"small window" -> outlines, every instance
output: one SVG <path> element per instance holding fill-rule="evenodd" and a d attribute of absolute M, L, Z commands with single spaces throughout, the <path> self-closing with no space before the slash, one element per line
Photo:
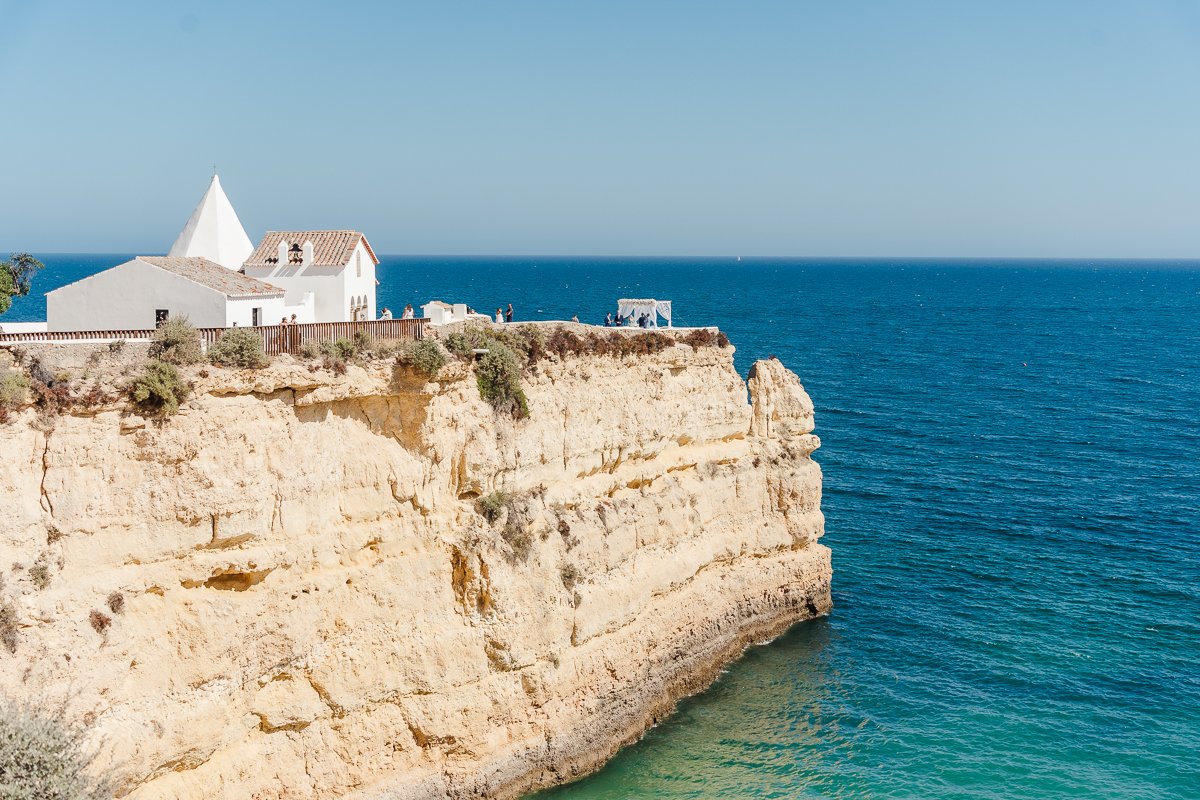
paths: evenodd
<path fill-rule="evenodd" d="M 252 326 L 260 326 L 261 322 L 261 315 L 262 309 L 259 307 L 253 307 L 252 310 Z"/>
<path fill-rule="evenodd" d="M 355 255 L 356 265 L 356 273 L 357 277 L 361 278 L 362 276 L 361 251 L 357 251 Z"/>
<path fill-rule="evenodd" d="M 168 321 L 169 317 L 169 309 L 156 309 L 155 314 L 155 327 L 158 328 Z"/>

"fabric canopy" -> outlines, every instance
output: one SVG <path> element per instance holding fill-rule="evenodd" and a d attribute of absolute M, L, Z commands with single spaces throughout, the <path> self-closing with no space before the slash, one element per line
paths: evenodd
<path fill-rule="evenodd" d="M 657 315 L 661 315 L 667 322 L 667 327 L 672 327 L 672 301 L 660 301 L 653 299 L 618 299 L 618 314 L 623 317 L 631 317 L 635 322 L 643 313 L 650 318 L 650 327 L 658 327 Z"/>

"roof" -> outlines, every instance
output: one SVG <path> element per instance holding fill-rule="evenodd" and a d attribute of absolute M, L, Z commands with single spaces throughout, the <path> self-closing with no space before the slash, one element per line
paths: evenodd
<path fill-rule="evenodd" d="M 214 174 L 208 188 L 169 251 L 168 255 L 182 257 L 203 257 L 231 270 L 240 269 L 247 256 L 253 251 L 253 246 L 220 184 L 218 176 Z"/>
<path fill-rule="evenodd" d="M 204 257 L 178 257 L 174 256 L 158 257 L 139 256 L 135 259 L 219 292 L 228 297 L 263 296 L 274 296 L 286 294 L 283 289 L 227 268 Z"/>
<path fill-rule="evenodd" d="M 439 300 L 433 300 L 421 306 L 422 308 L 430 306 L 437 306 L 445 308 L 453 308 L 452 305 Z"/>
<path fill-rule="evenodd" d="M 278 255 L 278 246 L 281 241 L 286 242 L 289 246 L 297 244 L 302 245 L 307 241 L 312 241 L 314 248 L 314 257 L 313 266 L 324 267 L 342 267 L 348 263 L 360 239 L 376 265 L 380 262 L 362 232 L 347 230 L 315 231 L 268 231 L 264 237 L 245 262 L 245 266 L 262 267 L 275 266 Z"/>

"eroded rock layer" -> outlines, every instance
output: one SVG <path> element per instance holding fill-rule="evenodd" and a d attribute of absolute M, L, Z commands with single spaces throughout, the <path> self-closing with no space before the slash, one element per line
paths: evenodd
<path fill-rule="evenodd" d="M 732 366 L 732 349 L 679 347 L 635 359 L 586 356 L 541 362 L 525 381 L 532 416 L 519 422 L 501 418 L 481 400 L 468 366 L 452 363 L 432 382 L 379 364 L 336 377 L 285 359 L 264 371 L 196 376 L 196 393 L 179 414 L 160 426 L 115 408 L 46 422 L 27 409 L 0 426 L 0 602 L 10 608 L 12 651 L 0 644 L 0 691 L 67 702 L 68 714 L 88 725 L 129 798 L 508 797 L 580 776 L 670 712 L 677 699 L 706 685 L 743 647 L 829 609 L 830 552 L 816 542 L 823 528 L 811 403 L 796 377 L 775 360 L 756 363 L 747 388 Z M 492 504 L 491 522 L 478 510 L 485 495 Z"/>

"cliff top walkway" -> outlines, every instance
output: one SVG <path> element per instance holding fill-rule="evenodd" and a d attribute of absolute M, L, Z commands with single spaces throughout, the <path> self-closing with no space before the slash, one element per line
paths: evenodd
<path fill-rule="evenodd" d="M 424 338 L 425 318 L 357 321 L 351 322 L 303 323 L 245 328 L 259 333 L 262 338 L 264 351 L 268 355 L 299 354 L 304 341 L 331 341 L 341 338 L 352 338 L 357 331 L 362 331 L 377 339 L 386 339 L 415 341 Z M 35 331 L 0 333 L 0 345 L 42 343 L 103 343 L 121 340 L 130 341 L 150 341 L 154 334 L 154 329 L 131 329 L 125 330 L 67 331 Z M 202 343 L 206 348 L 231 328 L 197 328 Z"/>

